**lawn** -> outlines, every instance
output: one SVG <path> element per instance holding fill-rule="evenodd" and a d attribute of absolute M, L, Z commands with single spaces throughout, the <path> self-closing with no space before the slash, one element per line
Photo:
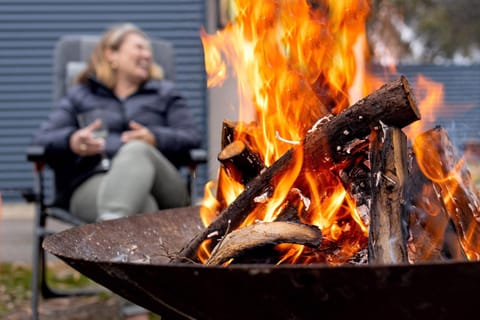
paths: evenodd
<path fill-rule="evenodd" d="M 30 265 L 15 263 L 0 263 L 0 319 L 5 319 L 7 316 L 20 310 L 25 310 L 29 308 L 31 296 L 31 270 Z M 68 267 L 61 262 L 57 262 L 49 266 L 47 275 L 48 283 L 53 287 L 59 289 L 68 289 L 94 287 L 99 287 L 95 283 L 78 272 Z M 98 300 L 110 300 L 115 298 L 115 295 L 107 291 L 97 294 Z M 150 314 L 150 320 L 156 320 L 161 318 L 158 315 Z"/>
<path fill-rule="evenodd" d="M 0 263 L 0 318 L 5 314 L 7 314 L 30 303 L 31 293 L 31 270 L 30 265 L 15 263 Z M 96 285 L 91 280 L 72 269 L 67 267 L 61 263 L 55 263 L 49 267 L 49 271 L 47 275 L 49 283 L 56 288 L 61 289 L 67 289 L 94 286 Z M 101 294 L 107 297 L 109 293 Z"/>

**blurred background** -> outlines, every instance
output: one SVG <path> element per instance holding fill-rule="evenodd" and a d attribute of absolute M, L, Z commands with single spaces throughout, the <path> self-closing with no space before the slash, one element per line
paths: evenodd
<path fill-rule="evenodd" d="M 205 138 L 207 130 L 205 123 L 206 111 L 206 95 L 202 48 L 199 36 L 199 29 L 206 24 L 208 0 L 145 0 L 139 1 L 117 0 L 75 0 L 71 1 L 53 0 L 42 1 L 36 0 L 0 0 L 0 189 L 25 187 L 32 184 L 31 165 L 25 161 L 25 149 L 30 141 L 31 134 L 47 116 L 53 106 L 52 71 L 54 46 L 59 37 L 66 34 L 101 34 L 109 26 L 123 22 L 132 22 L 145 30 L 150 37 L 168 40 L 173 44 L 176 56 L 176 80 L 180 89 L 186 97 Z M 4 202 L 22 201 L 18 194 L 4 192 Z M 205 178 L 205 173 L 200 173 L 200 177 Z"/>
<path fill-rule="evenodd" d="M 62 34 L 99 34 L 112 24 L 129 21 L 139 25 L 152 37 L 162 38 L 172 42 L 176 53 L 176 81 L 192 108 L 204 139 L 204 146 L 209 152 L 209 166 L 201 166 L 197 181 L 197 197 L 202 198 L 204 183 L 216 176 L 220 129 L 223 118 L 236 119 L 238 113 L 234 106 L 236 97 L 235 80 L 229 80 L 221 87 L 207 90 L 206 85 L 202 47 L 199 32 L 202 27 L 211 33 L 225 25 L 232 11 L 232 0 L 145 0 L 139 1 L 117 0 L 72 0 L 67 2 L 59 0 L 0 0 L 0 190 L 4 190 L 3 199 L 6 203 L 23 201 L 17 192 L 6 192 L 4 189 L 30 187 L 32 182 L 31 165 L 25 161 L 24 152 L 32 133 L 52 109 L 52 55 L 55 42 Z M 372 0 L 367 29 L 370 61 L 377 73 L 384 74 L 386 67 L 396 66 L 398 72 L 412 79 L 421 74 L 443 85 L 443 106 L 439 108 L 436 123 L 446 126 L 452 134 L 452 139 L 461 147 L 464 140 L 479 139 L 480 107 L 480 8 L 474 0 Z M 321 5 L 319 0 L 309 0 L 314 5 Z"/>

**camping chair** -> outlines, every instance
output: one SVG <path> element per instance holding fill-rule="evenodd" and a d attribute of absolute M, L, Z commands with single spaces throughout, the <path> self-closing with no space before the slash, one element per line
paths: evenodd
<path fill-rule="evenodd" d="M 42 247 L 43 239 L 53 232 L 47 229 L 47 220 L 54 219 L 75 227 L 86 223 L 69 213 L 66 209 L 57 205 L 54 195 L 52 201 L 47 201 L 46 193 L 47 189 L 47 174 L 55 175 L 52 169 L 47 172 L 48 167 L 44 161 L 44 147 L 32 145 L 27 148 L 27 160 L 33 163 L 35 181 L 32 192 L 24 193 L 24 197 L 35 204 L 34 234 L 32 268 L 32 299 L 31 303 L 33 319 L 38 319 L 38 310 L 39 294 L 45 299 L 59 297 L 85 295 L 95 293 L 90 290 L 80 290 L 61 292 L 48 285 L 46 275 L 46 253 Z M 77 35 L 62 36 L 57 42 L 54 51 L 54 76 L 53 85 L 55 102 L 65 95 L 74 78 L 85 65 L 88 58 L 99 38 L 95 36 Z M 166 79 L 174 80 L 174 51 L 170 43 L 157 39 L 152 42 L 154 60 L 164 68 Z M 190 150 L 189 159 L 185 159 L 185 165 L 182 172 L 185 173 L 192 200 L 195 194 L 195 173 L 198 165 L 206 162 L 207 156 L 206 151 L 202 149 Z M 56 193 L 54 185 L 51 193 Z"/>

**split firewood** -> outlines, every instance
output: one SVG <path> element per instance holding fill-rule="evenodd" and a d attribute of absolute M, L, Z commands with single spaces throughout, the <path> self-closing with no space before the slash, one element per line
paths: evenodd
<path fill-rule="evenodd" d="M 281 221 L 298 222 L 300 221 L 299 216 L 299 208 L 300 204 L 297 202 L 298 203 L 287 203 L 282 209 L 275 220 L 276 221 Z"/>
<path fill-rule="evenodd" d="M 224 184 L 222 180 L 229 178 L 244 185 L 255 176 L 257 175 L 264 166 L 260 159 L 260 156 L 247 147 L 247 143 L 251 140 L 251 136 L 250 131 L 252 131 L 254 126 L 252 123 L 248 124 L 236 122 L 225 118 L 222 123 L 221 140 L 221 151 L 218 156 L 218 160 L 224 165 L 220 166 L 217 181 L 217 185 L 216 198 L 219 204 L 219 213 L 226 208 L 226 202 L 221 188 Z M 238 135 L 237 130 L 241 126 L 243 126 L 243 133 Z M 254 168 L 250 168 L 246 165 L 251 162 Z M 243 169 L 247 172 L 242 173 Z"/>
<path fill-rule="evenodd" d="M 368 158 L 370 143 L 369 139 L 364 139 L 351 153 L 350 163 L 346 167 L 342 168 L 337 172 L 345 188 L 354 199 L 355 199 L 357 207 L 362 206 L 366 206 L 370 207 L 371 198 L 370 179 L 371 172 L 370 165 Z"/>
<path fill-rule="evenodd" d="M 237 123 L 233 121 L 226 119 L 224 119 L 222 123 L 221 140 L 221 149 L 223 149 L 224 148 L 235 140 L 235 129 L 237 125 Z"/>
<path fill-rule="evenodd" d="M 245 143 L 237 139 L 225 147 L 219 154 L 217 158 L 224 167 L 227 173 L 233 180 L 245 185 L 262 171 L 265 166 L 259 155 L 251 150 Z"/>
<path fill-rule="evenodd" d="M 275 219 L 275 221 L 286 221 L 300 223 L 301 219 L 300 218 L 304 212 L 308 211 L 310 204 L 310 199 L 306 198 L 301 192 L 299 188 L 294 188 L 290 190 L 290 191 L 285 200 L 279 213 Z"/>
<path fill-rule="evenodd" d="M 419 166 L 414 153 L 410 149 L 409 156 L 409 182 L 406 187 L 406 204 L 408 219 L 409 238 L 408 243 L 408 254 L 410 263 L 452 260 L 465 261 L 466 257 L 457 235 L 452 221 L 449 217 L 441 196 L 441 189 L 436 185 L 423 174 Z"/>
<path fill-rule="evenodd" d="M 322 235 L 321 231 L 316 226 L 289 222 L 262 222 L 253 224 L 233 231 L 226 236 L 214 249 L 210 257 L 205 263 L 209 265 L 219 265 L 243 255 L 252 250 L 267 246 L 271 246 L 283 243 L 300 244 L 315 248 L 319 247 L 321 243 Z"/>
<path fill-rule="evenodd" d="M 224 119 L 222 123 L 221 134 L 221 143 L 220 148 L 222 151 L 225 147 L 233 142 L 235 138 L 235 133 L 237 122 L 231 121 L 233 120 Z M 217 178 L 217 182 L 216 199 L 219 205 L 219 212 L 227 207 L 227 202 L 222 191 L 221 187 L 225 182 L 228 177 L 228 174 L 225 167 L 220 166 Z"/>
<path fill-rule="evenodd" d="M 255 135 L 254 131 L 258 130 L 257 125 L 253 122 L 248 123 L 235 121 L 224 119 L 222 123 L 221 136 L 221 151 L 228 145 L 237 140 L 243 141 L 248 144 L 252 142 L 254 134 Z"/>
<path fill-rule="evenodd" d="M 401 129 L 392 127 L 383 127 L 377 133 L 372 145 L 370 158 L 371 168 L 371 177 L 372 203 L 371 207 L 368 246 L 368 258 L 370 264 L 394 264 L 407 262 L 407 241 L 406 218 L 404 210 L 404 189 L 407 176 L 407 138 Z"/>
<path fill-rule="evenodd" d="M 255 198 L 270 190 L 284 173 L 294 169 L 295 161 L 303 156 L 303 171 L 316 170 L 319 166 L 332 164 L 336 161 L 346 160 L 349 155 L 347 150 L 341 148 L 353 140 L 365 137 L 381 121 L 385 124 L 401 128 L 421 118 L 411 89 L 406 78 L 402 76 L 400 79 L 386 84 L 374 92 L 329 120 L 319 119 L 319 125 L 315 125 L 307 134 L 301 144 L 289 150 L 248 184 L 245 189 L 213 222 L 186 245 L 179 254 L 179 258 L 171 262 L 180 262 L 186 260 L 197 260 L 196 255 L 199 246 L 212 233 L 218 234 L 218 237 L 224 236 L 230 223 L 232 230 L 236 229 L 256 206 Z"/>
<path fill-rule="evenodd" d="M 446 228 L 445 232 L 443 245 L 442 250 L 442 256 L 446 259 L 460 261 L 468 261 L 468 257 L 465 252 L 459 239 L 457 231 L 453 222 L 450 218 L 449 222 Z"/>
<path fill-rule="evenodd" d="M 451 141 L 446 130 L 440 127 L 436 127 L 423 133 L 416 138 L 414 142 L 414 150 L 419 164 L 422 168 L 423 173 L 439 187 L 445 207 L 454 224 L 463 248 L 469 260 L 480 260 L 480 201 L 478 191 L 472 179 L 467 167 L 459 155 L 455 147 Z"/>

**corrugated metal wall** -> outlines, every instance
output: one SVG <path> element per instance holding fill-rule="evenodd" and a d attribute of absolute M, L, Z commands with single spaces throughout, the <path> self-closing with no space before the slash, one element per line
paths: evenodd
<path fill-rule="evenodd" d="M 152 37 L 162 38 L 172 42 L 176 53 L 176 79 L 179 87 L 194 110 L 195 116 L 206 138 L 205 114 L 206 110 L 206 98 L 202 48 L 199 36 L 199 30 L 205 23 L 205 15 L 204 0 L 198 0 L 63 0 L 0 0 L 0 189 L 30 186 L 33 178 L 30 165 L 25 160 L 25 149 L 29 142 L 32 133 L 52 108 L 52 56 L 54 44 L 58 37 L 65 34 L 99 34 L 112 24 L 123 22 L 133 22 L 142 28 Z M 4 200 L 9 201 L 21 200 L 18 196 L 4 193 Z M 198 186 L 202 184 L 206 178 L 206 169 L 200 170 Z"/>
<path fill-rule="evenodd" d="M 434 112 L 434 120 L 428 118 L 427 113 L 423 117 L 432 125 L 440 125 L 448 130 L 449 136 L 459 149 L 463 148 L 465 140 L 480 139 L 480 65 L 460 66 L 451 65 L 449 66 L 419 66 L 415 68 L 412 66 L 406 66 L 398 69 L 417 82 L 418 90 L 422 90 L 418 83 L 418 75 L 423 75 L 427 80 L 431 80 L 441 85 L 443 96 L 443 101 L 440 105 Z"/>

